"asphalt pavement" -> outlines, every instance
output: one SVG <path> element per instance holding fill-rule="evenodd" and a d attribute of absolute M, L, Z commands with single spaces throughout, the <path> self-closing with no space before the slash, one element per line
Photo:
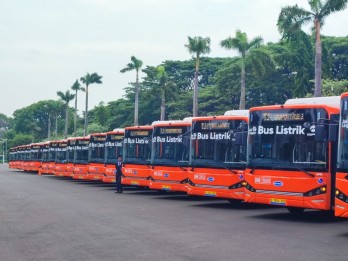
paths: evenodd
<path fill-rule="evenodd" d="M 8 169 L 7 165 L 0 164 L 0 261 L 15 260 L 137 260 L 193 260 L 257 260 L 278 261 L 297 260 L 316 261 L 321 260 L 348 261 L 348 219 L 332 218 L 329 214 L 318 211 L 307 211 L 303 217 L 295 217 L 282 208 L 245 204 L 234 206 L 225 200 L 190 196 L 184 194 L 160 192 L 126 187 L 123 194 L 115 194 L 113 185 L 95 182 L 79 181 L 51 176 L 42 176 Z"/>

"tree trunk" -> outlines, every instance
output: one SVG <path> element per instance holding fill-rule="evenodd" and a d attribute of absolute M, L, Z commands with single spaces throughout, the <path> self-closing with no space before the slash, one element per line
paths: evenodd
<path fill-rule="evenodd" d="M 242 62 L 241 77 L 241 91 L 240 102 L 239 109 L 244 111 L 246 103 L 245 98 L 246 93 L 245 82 L 245 65 L 244 58 L 242 58 Z"/>
<path fill-rule="evenodd" d="M 57 139 L 58 133 L 58 116 L 56 116 L 55 121 L 55 139 Z"/>
<path fill-rule="evenodd" d="M 195 74 L 194 81 L 193 104 L 193 117 L 197 117 L 198 115 L 198 83 L 199 65 L 199 56 L 197 55 L 196 59 Z"/>
<path fill-rule="evenodd" d="M 51 138 L 51 115 L 48 115 L 48 139 L 50 142 Z"/>
<path fill-rule="evenodd" d="M 138 126 L 139 122 L 138 124 L 138 113 L 139 97 L 139 87 L 138 68 L 136 71 L 136 76 L 135 93 L 135 99 L 134 116 L 134 126 Z"/>
<path fill-rule="evenodd" d="M 166 109 L 165 107 L 166 103 L 165 96 L 165 92 L 166 91 L 162 90 L 161 95 L 162 96 L 161 99 L 161 105 L 160 112 L 161 110 L 160 119 L 162 121 L 166 120 L 165 119 L 165 109 Z"/>
<path fill-rule="evenodd" d="M 75 104 L 74 119 L 74 132 L 76 132 L 77 124 L 77 92 L 78 92 L 76 89 L 75 96 Z"/>
<path fill-rule="evenodd" d="M 317 19 L 315 19 L 315 35 L 316 33 L 315 42 L 315 84 L 314 97 L 321 97 L 322 95 L 322 84 L 321 80 L 322 70 L 322 49 L 320 35 L 320 21 Z"/>
<path fill-rule="evenodd" d="M 86 88 L 85 93 L 86 93 L 85 108 L 85 113 L 84 128 L 84 136 L 87 136 L 87 130 L 88 114 L 88 84 L 86 84 Z"/>
<path fill-rule="evenodd" d="M 65 140 L 67 138 L 68 128 L 69 114 L 69 110 L 68 112 L 69 107 L 67 103 L 66 105 L 66 109 L 65 122 L 65 127 L 64 136 Z"/>

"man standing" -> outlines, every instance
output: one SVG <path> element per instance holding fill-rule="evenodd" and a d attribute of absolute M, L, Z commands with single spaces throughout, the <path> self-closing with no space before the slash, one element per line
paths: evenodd
<path fill-rule="evenodd" d="M 123 190 L 121 180 L 123 174 L 122 171 L 122 157 L 120 156 L 118 156 L 118 160 L 116 164 L 116 172 L 115 170 L 116 178 L 116 192 L 114 193 L 123 193 Z"/>

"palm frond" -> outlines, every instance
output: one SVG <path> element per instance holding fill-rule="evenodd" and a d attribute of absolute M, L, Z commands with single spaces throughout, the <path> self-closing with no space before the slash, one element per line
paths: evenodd
<path fill-rule="evenodd" d="M 282 9 L 278 18 L 278 20 L 277 24 L 279 32 L 284 36 L 288 34 L 301 29 L 301 27 L 311 21 L 314 17 L 312 13 L 302 8 L 298 7 L 298 5 L 294 5 L 296 6 L 289 6 L 282 8 Z"/>
<path fill-rule="evenodd" d="M 319 17 L 322 18 L 323 18 L 327 16 L 331 13 L 343 10 L 347 7 L 347 0 L 327 0 L 322 7 L 321 12 L 320 10 Z"/>

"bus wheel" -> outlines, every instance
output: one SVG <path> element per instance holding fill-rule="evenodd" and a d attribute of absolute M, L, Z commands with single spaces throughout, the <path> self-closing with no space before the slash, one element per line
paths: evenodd
<path fill-rule="evenodd" d="M 304 212 L 304 208 L 291 207 L 287 207 L 288 211 L 292 214 L 298 216 L 302 215 Z"/>

